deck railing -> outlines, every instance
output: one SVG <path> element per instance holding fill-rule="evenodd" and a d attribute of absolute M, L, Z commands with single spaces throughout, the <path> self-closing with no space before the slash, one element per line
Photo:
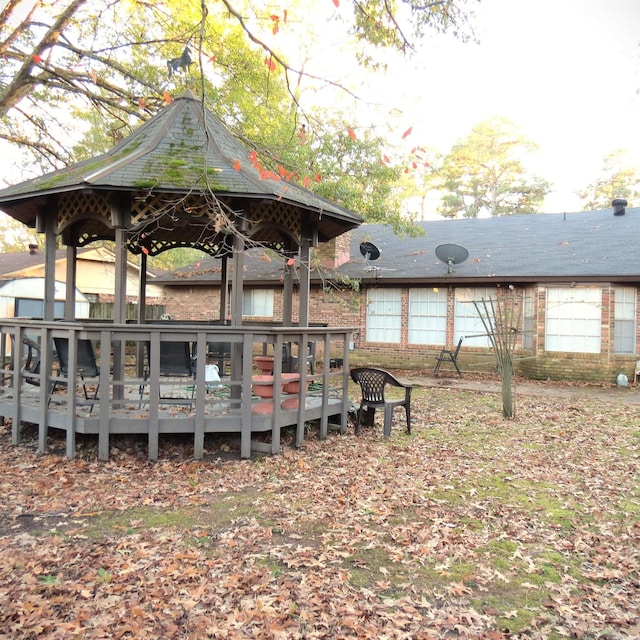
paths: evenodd
<path fill-rule="evenodd" d="M 303 443 L 306 423 L 318 420 L 320 437 L 326 438 L 330 425 L 345 431 L 349 409 L 348 386 L 348 357 L 353 328 L 249 326 L 236 327 L 194 323 L 120 324 L 89 321 L 45 321 L 22 319 L 0 319 L 0 356 L 4 365 L 3 385 L 0 391 L 0 415 L 12 422 L 12 443 L 19 444 L 21 423 L 37 424 L 40 452 L 46 452 L 49 428 L 66 430 L 66 454 L 74 457 L 76 433 L 97 434 L 99 459 L 107 460 L 112 434 L 147 434 L 149 459 L 158 459 L 161 434 L 170 433 L 193 434 L 195 459 L 203 458 L 206 433 L 227 433 L 240 435 L 240 456 L 248 459 L 253 451 L 279 452 L 281 444 L 280 430 L 295 425 L 297 446 Z M 192 356 L 192 375 L 182 376 L 164 370 L 161 353 L 167 344 L 188 343 Z M 287 354 L 273 359 L 273 396 L 259 398 L 254 391 L 255 376 L 259 374 L 253 363 L 257 354 Z M 208 346 L 224 344 L 229 348 L 220 382 L 211 380 L 211 364 L 220 364 L 220 353 L 212 354 Z M 90 372 L 79 358 L 87 345 L 87 340 L 97 356 L 99 371 Z M 292 392 L 290 365 L 311 360 L 319 365 L 313 373 L 305 366 L 299 366 L 297 391 Z M 68 366 L 62 369 L 54 343 L 62 341 L 67 346 Z"/>

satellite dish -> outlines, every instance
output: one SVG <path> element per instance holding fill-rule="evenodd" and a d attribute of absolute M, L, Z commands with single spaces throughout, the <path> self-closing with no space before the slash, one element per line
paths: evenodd
<path fill-rule="evenodd" d="M 379 248 L 371 242 L 365 241 L 360 244 L 360 251 L 363 257 L 368 261 L 374 261 L 378 259 L 381 254 Z"/>
<path fill-rule="evenodd" d="M 461 246 L 454 244 L 442 244 L 435 248 L 436 256 L 443 262 L 448 265 L 448 273 L 452 273 L 452 269 L 453 265 L 459 264 L 465 261 L 468 257 L 469 253 L 467 249 Z"/>

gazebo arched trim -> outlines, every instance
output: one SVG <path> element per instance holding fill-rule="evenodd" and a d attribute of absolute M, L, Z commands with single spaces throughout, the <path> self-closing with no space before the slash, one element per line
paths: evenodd
<path fill-rule="evenodd" d="M 272 249 L 287 256 L 295 254 L 299 249 L 299 241 L 284 225 L 272 222 L 261 222 L 251 227 L 247 234 L 250 240 L 254 240 L 264 246 Z"/>
<path fill-rule="evenodd" d="M 104 234 L 94 230 L 90 232 L 86 223 L 82 225 L 81 221 L 76 221 L 61 232 L 60 236 L 63 244 L 67 246 L 82 247 L 89 245 L 97 241 L 113 241 L 113 233 L 105 227 L 101 225 L 105 230 Z"/>
<path fill-rule="evenodd" d="M 191 242 L 187 240 L 181 240 L 172 242 L 166 241 L 160 241 L 156 242 L 152 241 L 146 242 L 144 238 L 140 241 L 129 238 L 127 244 L 129 252 L 135 255 L 145 254 L 153 257 L 172 249 L 179 248 L 186 248 L 197 249 L 209 255 L 214 258 L 220 258 L 231 255 L 233 251 L 232 247 L 223 234 L 219 234 L 220 239 L 213 243 L 207 243 Z"/>

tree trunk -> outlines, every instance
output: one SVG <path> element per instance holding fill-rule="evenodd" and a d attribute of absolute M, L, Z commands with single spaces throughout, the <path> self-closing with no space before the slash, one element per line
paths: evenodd
<path fill-rule="evenodd" d="M 507 418 L 513 418 L 515 414 L 513 393 L 512 392 L 512 383 L 513 365 L 510 355 L 507 355 L 500 363 L 502 387 L 503 416 Z"/>

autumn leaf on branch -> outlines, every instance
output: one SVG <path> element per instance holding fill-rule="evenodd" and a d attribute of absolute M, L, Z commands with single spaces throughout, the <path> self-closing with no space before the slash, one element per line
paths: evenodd
<path fill-rule="evenodd" d="M 273 23 L 272 30 L 273 35 L 277 35 L 277 34 L 279 30 L 279 24 L 280 20 L 279 16 L 275 15 L 271 15 L 270 18 L 271 19 Z"/>

